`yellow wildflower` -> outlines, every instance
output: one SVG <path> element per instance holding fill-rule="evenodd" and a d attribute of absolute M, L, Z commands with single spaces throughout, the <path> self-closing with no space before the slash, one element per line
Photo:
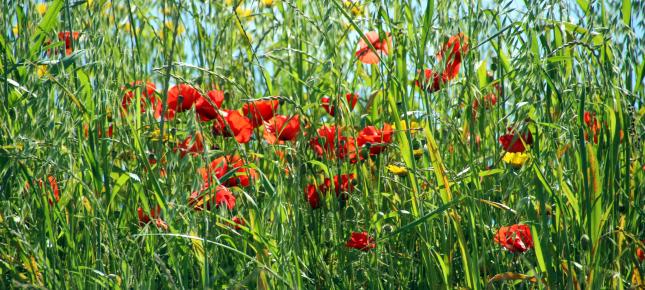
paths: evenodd
<path fill-rule="evenodd" d="M 422 129 L 422 127 L 418 122 L 410 120 L 410 126 L 408 126 L 406 121 L 402 119 L 401 124 L 401 128 L 395 128 L 395 129 L 404 131 L 405 130 L 410 130 L 410 133 L 413 134 Z"/>
<path fill-rule="evenodd" d="M 415 149 L 413 152 L 414 157 L 418 157 L 417 158 L 423 155 L 424 153 L 424 149 L 422 148 L 418 149 Z"/>
<path fill-rule="evenodd" d="M 14 25 L 12 28 L 12 31 L 15 37 L 18 37 L 19 32 L 19 28 L 18 25 Z"/>
<path fill-rule="evenodd" d="M 247 8 L 241 7 L 243 6 L 238 6 L 235 11 L 236 11 L 236 14 L 238 14 L 240 18 L 246 18 L 251 16 L 252 12 L 252 10 Z"/>
<path fill-rule="evenodd" d="M 38 77 L 41 77 L 45 76 L 48 72 L 47 66 L 45 65 L 38 65 L 37 68 L 37 73 Z"/>
<path fill-rule="evenodd" d="M 530 154 L 523 152 L 516 152 L 518 153 L 507 152 L 503 157 L 503 161 L 506 163 L 511 165 L 515 167 L 520 167 L 526 163 L 530 158 Z"/>
<path fill-rule="evenodd" d="M 37 4 L 36 5 L 36 10 L 39 15 L 42 16 L 46 13 L 47 7 L 48 6 L 44 3 L 39 3 Z"/>
<path fill-rule="evenodd" d="M 274 2 L 273 0 L 261 0 L 261 3 L 266 6 L 272 6 Z"/>
<path fill-rule="evenodd" d="M 174 26 L 174 22 L 170 21 L 166 21 L 165 24 L 166 28 L 172 32 L 174 33 L 175 28 Z M 184 33 L 185 32 L 185 28 L 183 24 L 179 23 L 179 24 L 177 27 L 177 35 L 180 35 Z"/>
<path fill-rule="evenodd" d="M 408 172 L 407 168 L 401 166 L 393 165 L 395 164 L 391 164 L 386 167 L 392 174 L 399 175 L 399 176 L 406 175 Z"/>
<path fill-rule="evenodd" d="M 348 9 L 350 9 L 350 11 L 355 17 L 363 14 L 364 12 L 364 7 L 357 2 L 359 1 L 348 0 L 346 1 L 344 1 L 344 6 Z"/>

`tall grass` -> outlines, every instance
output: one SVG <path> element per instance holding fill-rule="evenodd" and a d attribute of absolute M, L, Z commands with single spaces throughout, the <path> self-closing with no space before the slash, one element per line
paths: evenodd
<path fill-rule="evenodd" d="M 643 1 L 357 1 L 354 7 L 339 0 L 209 1 L 2 1 L 0 47 L 0 288 L 126 288 L 398 289 L 515 288 L 562 289 L 632 289 L 643 286 L 641 275 L 645 269 L 634 253 L 645 238 L 643 133 L 645 52 Z M 122 86 L 136 80 L 152 80 L 165 106 L 168 88 L 178 83 L 191 83 L 205 92 L 215 85 L 226 92 L 225 108 L 239 109 L 247 100 L 279 96 L 281 115 L 301 114 L 304 134 L 295 142 L 272 146 L 263 141 L 260 128 L 248 145 L 210 134 L 211 124 L 197 121 L 192 111 L 178 114 L 174 120 L 157 121 L 150 109 L 143 114 L 136 100 L 127 112 L 121 109 Z M 196 170 L 222 154 L 241 154 L 260 175 L 249 188 L 232 187 L 238 202 L 234 210 L 194 211 L 186 200 L 203 182 Z M 308 141 L 323 124 L 338 124 L 354 134 L 368 124 L 380 128 L 384 123 L 395 124 L 395 141 L 379 156 L 355 163 L 316 157 Z M 463 31 L 470 41 L 458 78 L 432 94 L 413 85 L 419 70 L 444 66 L 435 56 L 448 37 Z M 303 193 L 306 185 L 344 172 L 357 175 L 356 189 L 345 204 L 329 194 L 320 209 L 311 209 Z M 518 168 L 505 163 L 498 139 L 510 127 L 530 130 L 534 137 L 530 160 Z M 354 56 L 358 41 L 371 30 L 393 35 L 392 50 L 376 65 L 363 65 Z M 536 246 L 523 254 L 511 253 L 493 242 L 498 227 L 519 223 L 529 225 Z M 359 93 L 357 108 L 331 117 L 320 106 L 321 97 Z M 181 158 L 173 149 L 178 142 L 201 131 L 207 148 L 203 154 Z M 366 252 L 344 247 L 350 233 L 365 231 L 376 239 L 376 248 Z M 137 208 L 148 212 L 158 204 L 168 229 L 138 223 Z M 80 31 L 68 56 L 57 32 Z M 596 144 L 583 113 L 594 112 L 601 126 Z M 487 110 L 482 104 L 485 95 L 496 91 L 498 104 Z M 56 177 L 61 199 L 55 203 L 47 177 Z M 407 168 L 407 173 L 397 175 L 387 170 L 388 164 Z M 244 217 L 246 226 L 233 230 L 232 217 Z M 471 109 L 475 101 L 480 104 L 476 114 Z M 421 130 L 409 130 L 415 121 Z"/>

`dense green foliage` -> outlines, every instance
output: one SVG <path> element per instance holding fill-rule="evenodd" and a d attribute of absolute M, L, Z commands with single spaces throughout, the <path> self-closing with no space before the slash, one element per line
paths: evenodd
<path fill-rule="evenodd" d="M 122 288 L 399 289 L 516 288 L 563 289 L 638 288 L 645 265 L 635 254 L 645 238 L 645 160 L 643 156 L 645 44 L 644 1 L 406 1 L 396 0 L 344 2 L 340 0 L 150 1 L 1 1 L 0 62 L 0 287 L 93 288 Z M 263 140 L 263 127 L 255 129 L 251 141 L 245 144 L 211 134 L 212 122 L 200 122 L 192 109 L 160 122 L 151 109 L 141 112 L 139 102 L 122 109 L 124 86 L 139 79 L 156 84 L 156 96 L 165 102 L 171 86 L 187 82 L 205 92 L 216 87 L 226 92 L 223 108 L 238 110 L 250 99 L 278 97 L 280 115 L 300 115 L 302 131 L 295 141 L 272 145 Z M 230 186 L 237 202 L 232 211 L 222 207 L 196 212 L 187 200 L 204 185 L 198 170 L 223 154 L 240 155 L 257 174 L 248 187 Z M 393 141 L 379 154 L 357 162 L 317 156 L 310 143 L 324 123 L 344 127 L 347 136 L 355 137 L 367 126 L 383 127 L 387 123 L 394 127 Z M 447 59 L 437 57 L 448 38 L 461 32 L 468 40 L 458 76 L 434 91 L 420 89 L 414 82 L 425 68 L 440 72 Z M 322 207 L 313 210 L 305 195 L 306 185 L 349 172 L 355 174 L 354 191 L 322 196 Z M 355 55 L 359 40 L 372 30 L 392 37 L 389 53 L 372 65 L 360 63 Z M 498 228 L 515 224 L 528 225 L 535 246 L 526 251 L 513 253 L 494 241 Z M 533 134 L 533 143 L 523 159 L 511 164 L 498 140 L 509 128 Z M 321 107 L 321 98 L 358 93 L 358 105 L 351 111 L 343 100 L 334 118 Z M 205 151 L 181 157 L 175 149 L 182 140 L 199 133 L 204 136 Z M 351 232 L 364 232 L 374 238 L 375 248 L 362 251 L 345 246 Z M 138 209 L 148 213 L 160 207 L 160 219 L 148 224 L 139 221 Z M 246 226 L 233 229 L 232 217 L 244 218 Z M 80 32 L 66 44 L 59 32 Z M 60 199 L 54 199 L 52 179 L 57 183 Z"/>

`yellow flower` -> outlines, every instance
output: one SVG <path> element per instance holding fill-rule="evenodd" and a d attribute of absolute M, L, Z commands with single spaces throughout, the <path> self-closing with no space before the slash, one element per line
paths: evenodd
<path fill-rule="evenodd" d="M 252 12 L 252 10 L 247 8 L 241 7 L 243 6 L 238 6 L 235 11 L 236 11 L 236 14 L 238 14 L 240 18 L 246 18 L 251 16 Z"/>
<path fill-rule="evenodd" d="M 408 126 L 406 121 L 402 119 L 401 124 L 401 128 L 395 128 L 398 130 L 410 130 L 410 133 L 413 134 L 422 129 L 422 127 L 418 122 L 414 121 L 410 121 L 411 126 Z"/>
<path fill-rule="evenodd" d="M 18 25 L 14 25 L 12 28 L 12 31 L 15 37 L 18 37 L 19 32 L 19 28 Z"/>
<path fill-rule="evenodd" d="M 392 164 L 391 164 L 386 167 L 392 174 L 399 175 L 399 176 L 406 175 L 408 172 L 407 168 L 399 166 Z"/>
<path fill-rule="evenodd" d="M 165 24 L 166 28 L 167 27 L 173 34 L 175 29 L 174 25 L 174 22 L 170 21 L 166 21 Z M 179 23 L 178 27 L 177 28 L 177 35 L 180 35 L 184 33 L 185 32 L 185 28 L 183 24 Z"/>
<path fill-rule="evenodd" d="M 39 3 L 37 4 L 36 5 L 36 10 L 40 16 L 42 16 L 46 13 L 47 7 L 48 6 L 44 3 Z"/>
<path fill-rule="evenodd" d="M 273 0 L 261 0 L 261 3 L 266 6 L 272 6 L 274 2 Z"/>
<path fill-rule="evenodd" d="M 364 7 L 357 2 L 359 1 L 347 0 L 345 1 L 344 2 L 344 6 L 349 9 L 353 16 L 358 16 L 363 14 L 364 12 Z"/>
<path fill-rule="evenodd" d="M 170 16 L 172 11 L 170 7 L 166 6 L 163 10 L 162 12 L 163 14 L 168 16 L 169 14 Z"/>
<path fill-rule="evenodd" d="M 48 72 L 47 66 L 45 65 L 38 65 L 37 68 L 37 73 L 38 77 L 41 77 L 45 76 Z"/>
<path fill-rule="evenodd" d="M 414 157 L 418 157 L 417 158 L 423 155 L 424 153 L 424 149 L 422 148 L 418 149 L 415 149 L 413 152 Z"/>
<path fill-rule="evenodd" d="M 530 154 L 523 152 L 516 152 L 518 153 L 507 152 L 503 157 L 503 161 L 506 163 L 511 165 L 515 167 L 520 167 L 526 163 L 530 158 Z"/>

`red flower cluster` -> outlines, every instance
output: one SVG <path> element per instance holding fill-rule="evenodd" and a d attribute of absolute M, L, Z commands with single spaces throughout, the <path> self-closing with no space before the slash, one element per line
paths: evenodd
<path fill-rule="evenodd" d="M 530 130 L 526 129 L 524 134 L 519 134 L 515 132 L 515 130 L 509 127 L 507 129 L 508 133 L 499 137 L 499 141 L 505 151 L 513 153 L 517 153 L 526 151 L 527 147 L 533 144 L 533 138 Z"/>
<path fill-rule="evenodd" d="M 343 128 L 338 128 L 334 125 L 330 126 L 325 126 L 317 130 L 317 136 L 311 139 L 310 140 L 310 145 L 319 157 L 327 157 L 343 159 L 349 157 L 351 161 L 355 161 L 356 153 L 356 147 L 354 138 L 342 136 Z"/>
<path fill-rule="evenodd" d="M 53 176 L 48 176 L 48 183 L 49 181 L 51 191 L 54 197 L 54 199 L 57 203 L 60 199 L 59 188 L 55 177 Z M 42 188 L 43 186 L 43 180 L 41 179 L 36 180 L 36 181 L 39 187 Z M 27 192 L 30 188 L 30 185 L 28 181 L 25 184 L 25 189 Z M 54 205 L 52 199 L 48 197 L 48 201 L 50 205 Z"/>
<path fill-rule="evenodd" d="M 258 176 L 256 170 L 249 168 L 245 168 L 246 162 L 237 155 L 229 155 L 225 156 L 222 156 L 212 161 L 208 167 L 197 169 L 206 185 L 210 184 L 212 177 L 214 177 L 221 181 L 225 186 L 237 186 L 246 187 L 250 186 L 252 180 L 256 180 Z M 221 179 L 230 172 L 234 174 L 233 175 L 224 180 Z"/>
<path fill-rule="evenodd" d="M 173 119 L 176 113 L 188 110 L 194 105 L 196 101 L 202 97 L 198 90 L 192 86 L 187 84 L 179 84 L 169 89 L 167 95 L 167 107 L 165 112 L 164 117 L 168 119 Z M 155 118 L 160 119 L 161 118 L 163 109 L 163 102 L 158 102 L 155 113 Z"/>
<path fill-rule="evenodd" d="M 257 100 L 252 102 L 244 104 L 242 108 L 244 115 L 248 117 L 253 127 L 258 127 L 262 125 L 265 121 L 269 121 L 274 115 L 277 111 L 279 104 L 279 100 Z"/>
<path fill-rule="evenodd" d="M 322 105 L 326 112 L 328 112 L 331 116 L 335 116 L 335 107 L 332 102 L 332 100 L 328 97 L 324 97 L 321 99 Z M 353 110 L 358 100 L 359 95 L 351 93 L 349 93 L 345 95 L 349 111 Z"/>
<path fill-rule="evenodd" d="M 145 89 L 146 90 L 142 91 L 144 97 L 139 97 L 141 104 L 141 112 L 143 113 L 147 110 L 147 105 L 149 102 L 153 108 L 157 104 L 157 99 L 155 95 L 156 87 L 154 83 L 146 81 L 145 85 Z M 142 87 L 143 82 L 139 80 L 134 82 L 133 82 L 128 85 L 121 88 L 124 92 L 121 104 L 122 108 L 127 111 L 128 108 L 131 104 L 134 97 L 134 89 Z"/>
<path fill-rule="evenodd" d="M 72 39 L 74 42 L 78 40 L 80 33 L 78 32 L 72 32 L 66 31 L 64 32 L 59 32 L 58 35 L 58 39 L 65 42 L 65 49 L 66 55 L 70 55 L 71 54 L 73 50 L 72 45 Z"/>
<path fill-rule="evenodd" d="M 203 138 L 201 133 L 197 132 L 194 137 L 188 137 L 175 148 L 174 151 L 180 151 L 180 156 L 183 158 L 187 153 L 191 153 L 191 155 L 195 156 L 199 153 L 202 153 L 204 150 Z"/>
<path fill-rule="evenodd" d="M 157 228 L 164 230 L 168 230 L 168 226 L 165 221 L 163 221 L 160 217 L 161 213 L 161 209 L 159 206 L 155 206 L 157 207 L 151 209 L 149 214 L 145 213 L 143 209 L 144 208 L 138 207 L 137 212 L 139 222 L 139 226 L 144 226 L 148 224 L 152 221 L 154 221 Z"/>
<path fill-rule="evenodd" d="M 585 122 L 586 126 L 591 133 L 593 137 L 593 141 L 596 145 L 598 142 L 599 133 L 601 128 L 599 123 L 597 119 L 596 118 L 596 114 L 591 112 L 586 111 L 583 116 L 584 124 Z M 589 135 L 587 131 L 586 132 L 585 130 L 584 135 L 585 140 L 589 141 Z"/>
<path fill-rule="evenodd" d="M 417 86 L 422 88 L 429 92 L 434 92 L 440 90 L 444 84 L 456 77 L 459 71 L 462 60 L 462 54 L 468 53 L 468 38 L 463 33 L 459 33 L 447 39 L 448 40 L 437 54 L 437 60 L 440 61 L 445 58 L 445 66 L 442 72 L 437 72 L 430 69 L 425 69 L 423 77 L 419 76 L 416 82 L 415 82 Z"/>
<path fill-rule="evenodd" d="M 320 198 L 325 195 L 331 191 L 331 179 L 325 178 L 323 182 L 317 187 L 313 184 L 309 184 L 305 189 L 305 193 L 307 200 L 313 209 L 321 207 Z M 343 200 L 347 200 L 349 196 L 345 193 L 351 193 L 354 189 L 354 185 L 353 183 L 355 178 L 355 174 L 343 174 L 334 176 L 334 191 L 337 197 Z"/>
<path fill-rule="evenodd" d="M 218 207 L 223 204 L 227 207 L 228 210 L 232 210 L 234 207 L 236 202 L 236 198 L 228 188 L 222 185 L 213 186 L 209 186 L 206 184 L 199 192 L 195 191 L 191 193 L 188 201 L 189 205 L 193 207 L 196 211 L 201 211 L 205 209 L 210 210 L 213 206 Z"/>
<path fill-rule="evenodd" d="M 357 249 L 363 251 L 367 251 L 376 247 L 375 242 L 373 238 L 369 236 L 367 232 L 352 232 L 346 244 L 347 247 Z"/>
<path fill-rule="evenodd" d="M 221 110 L 213 123 L 213 135 L 227 137 L 234 137 L 237 142 L 241 143 L 245 143 L 249 142 L 253 131 L 253 127 L 250 121 L 238 111 L 234 110 Z"/>
<path fill-rule="evenodd" d="M 373 126 L 368 126 L 361 130 L 358 135 L 357 142 L 359 147 L 369 149 L 370 156 L 376 155 L 382 152 L 386 148 L 384 144 L 388 144 L 392 142 L 392 135 L 393 133 L 392 126 L 386 123 L 385 123 L 382 130 L 377 129 Z"/>
<path fill-rule="evenodd" d="M 358 49 L 355 54 L 359 61 L 365 64 L 377 64 L 383 56 L 389 54 L 389 50 L 392 45 L 392 38 L 389 32 L 386 35 L 386 39 L 380 39 L 379 33 L 376 31 L 371 31 L 364 34 L 371 45 L 374 49 L 362 38 L 358 41 Z"/>
<path fill-rule="evenodd" d="M 224 101 L 225 96 L 223 91 L 217 90 L 212 90 L 208 92 L 206 97 L 202 96 L 196 101 L 195 106 L 197 115 L 199 116 L 201 121 L 207 121 L 215 119 L 219 116 L 217 109 L 221 108 Z"/>
<path fill-rule="evenodd" d="M 269 121 L 264 123 L 265 129 L 264 137 L 269 144 L 273 144 L 278 143 L 284 141 L 295 141 L 300 131 L 300 125 L 299 116 L 295 115 L 291 117 L 289 117 L 282 115 L 276 115 Z"/>
<path fill-rule="evenodd" d="M 533 240 L 531 234 L 530 228 L 526 225 L 520 224 L 509 226 L 505 226 L 500 228 L 494 237 L 494 241 L 501 246 L 509 250 L 510 252 L 515 253 L 517 252 L 522 253 L 532 248 L 533 248 Z"/>

